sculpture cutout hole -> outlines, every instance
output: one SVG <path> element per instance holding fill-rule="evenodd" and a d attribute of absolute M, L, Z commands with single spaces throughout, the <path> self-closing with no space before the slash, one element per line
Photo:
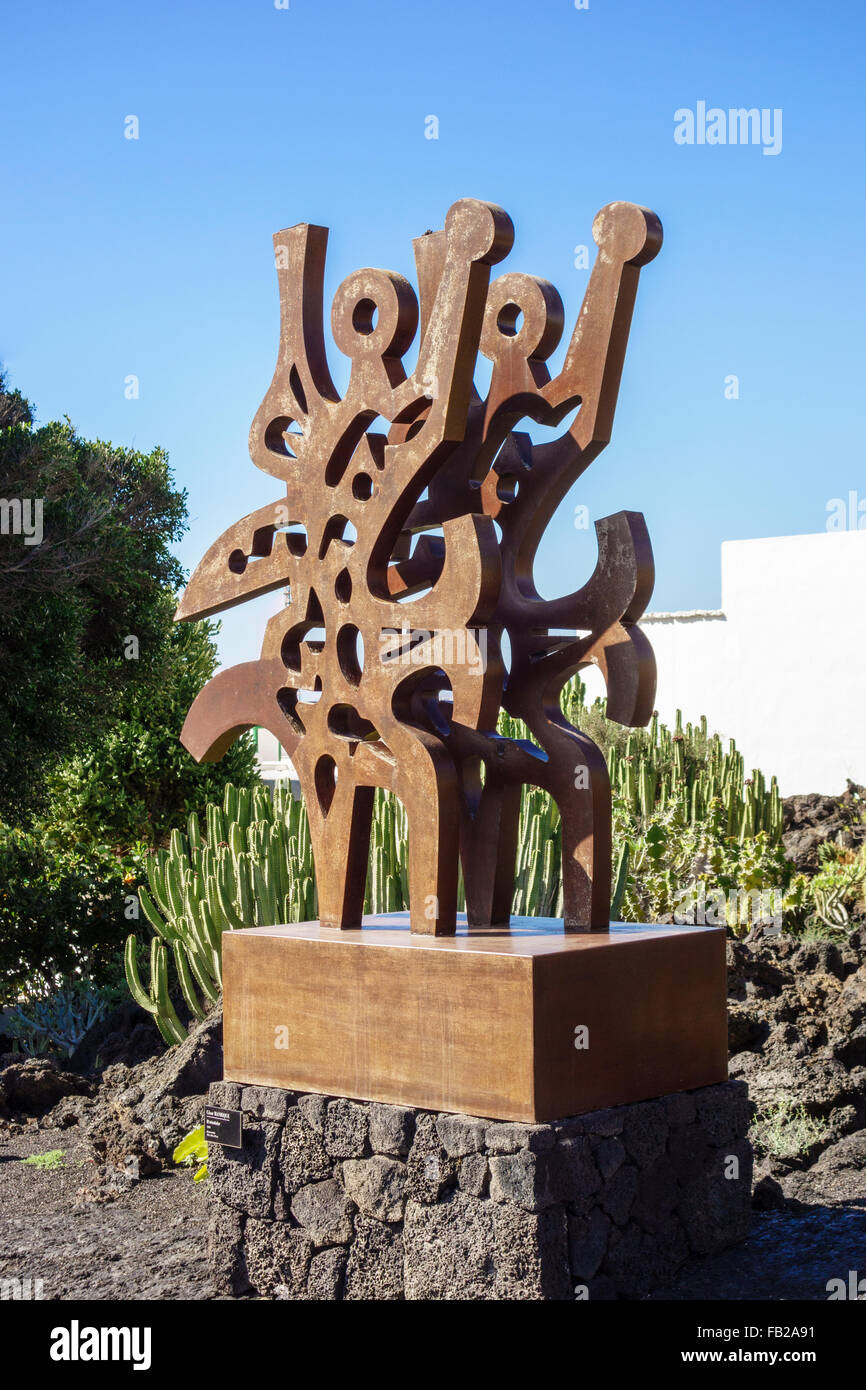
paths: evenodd
<path fill-rule="evenodd" d="M 453 712 L 453 692 L 450 680 L 442 669 L 426 667 L 408 676 L 399 684 L 392 698 L 392 708 L 397 718 L 406 723 L 433 733 L 439 737 L 446 738 L 450 735 Z"/>
<path fill-rule="evenodd" d="M 323 755 L 317 762 L 314 776 L 316 792 L 320 807 L 323 815 L 327 816 L 331 806 L 336 788 L 337 774 L 336 763 L 330 755 Z"/>
<path fill-rule="evenodd" d="M 338 575 L 335 581 L 335 594 L 339 601 L 343 603 L 349 603 L 352 593 L 352 581 L 348 570 L 344 569 Z"/>
<path fill-rule="evenodd" d="M 502 662 L 506 677 L 506 683 L 511 671 L 512 657 L 512 652 L 510 635 L 507 629 L 503 629 L 500 639 L 500 649 Z"/>
<path fill-rule="evenodd" d="M 322 537 L 319 549 L 319 558 L 323 559 L 331 544 L 335 542 L 351 545 L 355 543 L 357 536 L 356 528 L 342 514 L 337 514 L 328 518 L 322 532 Z M 350 538 L 348 532 L 352 533 Z"/>
<path fill-rule="evenodd" d="M 342 674 L 348 683 L 357 687 L 360 683 L 364 665 L 364 645 L 362 636 L 358 628 L 352 624 L 345 624 L 339 631 L 337 637 L 337 655 Z"/>
<path fill-rule="evenodd" d="M 371 836 L 366 870 L 364 911 L 371 913 L 390 913 L 409 908 L 407 859 L 398 853 L 391 861 L 391 872 L 380 873 L 382 849 L 377 849 L 375 838 Z M 388 843 L 406 846 L 408 839 L 408 820 L 404 805 L 394 793 L 376 787 L 374 820 L 380 825 L 388 826 Z"/>
<path fill-rule="evenodd" d="M 502 335 L 508 337 L 516 337 L 523 323 L 523 313 L 519 306 L 512 302 L 503 306 L 497 317 L 497 327 Z"/>
<path fill-rule="evenodd" d="M 364 741 L 371 742 L 380 740 L 379 732 L 372 723 L 361 716 L 353 706 L 346 704 L 338 704 L 333 706 L 328 715 L 328 729 L 339 737 L 355 742 Z"/>
<path fill-rule="evenodd" d="M 367 297 L 358 301 L 353 311 L 352 318 L 353 329 L 358 333 L 368 337 L 374 330 L 378 320 L 378 310 L 374 301 Z"/>
<path fill-rule="evenodd" d="M 303 557 L 308 547 L 308 538 L 306 528 L 300 525 L 294 525 L 284 529 L 286 547 L 289 553 L 297 558 Z"/>
<path fill-rule="evenodd" d="M 300 673 L 302 666 L 301 644 L 304 643 L 310 653 L 319 654 L 324 648 L 326 635 L 324 626 L 317 626 L 309 619 L 291 627 L 282 638 L 280 653 L 283 664 L 290 670 L 296 673 Z M 321 678 L 317 676 L 315 682 L 316 688 L 321 689 Z"/>
<path fill-rule="evenodd" d="M 308 413 L 307 399 L 302 385 L 300 375 L 296 365 L 293 365 L 289 375 L 289 381 L 290 387 L 301 410 L 304 414 Z"/>
<path fill-rule="evenodd" d="M 401 603 L 411 603 L 429 594 L 441 576 L 446 552 L 443 528 L 438 526 L 414 534 L 409 542 L 408 553 L 393 555 L 390 569 L 395 577 L 391 579 L 389 586 L 389 597 Z"/>
<path fill-rule="evenodd" d="M 304 735 L 305 731 L 303 724 L 297 713 L 298 693 L 295 689 L 288 687 L 283 687 L 277 693 L 276 697 L 278 706 L 290 725 L 294 733 L 300 736 Z"/>
<path fill-rule="evenodd" d="M 430 630 L 410 628 L 408 626 L 401 628 L 382 628 L 381 635 L 380 661 L 384 664 L 395 663 L 411 665 L 413 651 L 430 640 L 433 635 Z"/>
<path fill-rule="evenodd" d="M 359 473 L 354 479 L 352 485 L 352 493 L 356 500 L 369 500 L 373 492 L 373 481 L 367 474 Z"/>
<path fill-rule="evenodd" d="M 530 661 L 534 663 L 545 659 L 574 645 L 577 641 L 591 639 L 593 635 L 592 629 L 571 629 L 551 628 L 538 636 L 539 644 L 537 648 L 530 652 Z"/>
<path fill-rule="evenodd" d="M 237 549 L 231 552 L 228 561 L 228 566 L 231 571 L 236 574 L 243 574 L 246 569 L 248 556 L 241 549 Z"/>
<path fill-rule="evenodd" d="M 274 418 L 268 425 L 265 432 L 265 444 L 270 451 L 284 457 L 297 458 L 291 441 L 302 437 L 302 430 L 293 417 L 280 416 Z"/>
<path fill-rule="evenodd" d="M 496 487 L 496 495 L 500 501 L 507 504 L 515 501 L 518 495 L 520 486 L 520 481 L 515 474 L 503 474 L 498 480 Z"/>

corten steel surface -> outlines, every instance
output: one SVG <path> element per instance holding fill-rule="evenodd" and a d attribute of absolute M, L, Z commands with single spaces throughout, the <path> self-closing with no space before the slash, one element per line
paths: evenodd
<path fill-rule="evenodd" d="M 567 934 L 559 920 L 517 918 L 508 929 L 467 930 L 464 921 L 453 936 L 412 936 L 401 913 L 353 932 L 334 933 L 316 923 L 228 932 L 224 939 L 224 1076 L 229 1080 L 524 1121 L 541 1121 L 726 1080 L 725 933 L 721 929 L 613 925 L 608 933 Z M 588 1047 L 575 1048 L 575 1029 L 583 1027 Z"/>
<path fill-rule="evenodd" d="M 564 922 L 569 929 L 607 929 L 610 897 L 610 792 L 605 760 L 594 743 L 562 717 L 559 692 L 574 672 L 595 663 L 607 679 L 609 716 L 627 725 L 643 725 L 651 713 L 656 679 L 651 649 L 636 625 L 651 594 L 654 562 L 642 515 L 624 511 L 597 521 L 598 562 L 585 585 L 554 601 L 542 601 L 533 583 L 533 560 L 544 528 L 568 489 L 609 440 L 640 269 L 658 253 L 663 233 L 653 212 L 621 201 L 603 208 L 592 226 L 598 254 L 562 368 L 552 379 L 545 364 L 563 332 L 563 304 L 551 283 L 526 274 L 489 275 L 513 245 L 513 226 L 502 208 L 465 198 L 449 209 L 444 228 L 415 240 L 420 299 L 399 273 L 365 268 L 349 276 L 337 290 L 330 315 L 334 341 L 351 360 L 349 388 L 341 399 L 327 368 L 322 308 L 327 229 L 302 224 L 275 235 L 281 307 L 280 345 L 275 375 L 251 428 L 252 462 L 285 484 L 285 495 L 234 524 L 206 553 L 182 598 L 178 619 L 200 618 L 286 585 L 291 602 L 268 623 L 260 659 L 221 672 L 201 691 L 184 723 L 183 742 L 196 759 L 217 759 L 245 728 L 264 725 L 282 742 L 297 770 L 309 816 L 322 924 L 356 928 L 361 921 L 374 788 L 389 788 L 403 801 L 408 815 L 411 931 L 445 935 L 455 930 L 458 853 L 462 858 L 470 923 L 508 923 L 512 897 L 521 784 L 546 787 L 562 813 Z M 524 417 L 554 427 L 578 412 L 561 437 L 535 447 L 516 427 Z M 507 740 L 494 732 L 500 707 L 526 721 L 532 741 Z M 491 387 L 483 400 L 473 381 L 478 351 L 492 363 Z M 401 362 L 421 323 L 417 364 L 408 377 Z M 510 672 L 500 654 L 503 633 L 510 639 Z"/>

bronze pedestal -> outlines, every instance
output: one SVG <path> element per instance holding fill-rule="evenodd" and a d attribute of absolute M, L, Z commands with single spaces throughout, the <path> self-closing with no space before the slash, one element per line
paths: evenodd
<path fill-rule="evenodd" d="M 363 928 L 336 933 L 315 922 L 226 933 L 224 940 L 224 1073 L 227 1080 L 522 1121 L 543 1121 L 727 1080 L 725 934 L 721 929 L 613 924 L 608 933 L 574 934 L 552 919 L 516 918 L 509 929 L 468 929 L 463 918 L 453 936 L 425 936 L 410 932 L 408 913 L 365 918 Z"/>

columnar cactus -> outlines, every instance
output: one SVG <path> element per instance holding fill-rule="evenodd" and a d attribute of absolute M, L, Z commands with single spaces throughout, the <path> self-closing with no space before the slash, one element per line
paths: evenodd
<path fill-rule="evenodd" d="M 128 938 L 125 957 L 128 985 L 137 1002 L 154 1016 L 166 1041 L 175 1042 L 186 1035 L 168 996 L 166 947 L 170 945 L 182 994 L 193 1018 L 203 1018 L 206 1004 L 215 1002 L 221 990 L 221 933 L 248 926 L 309 919 L 316 915 L 315 889 L 310 864 L 309 832 L 303 808 L 286 789 L 277 789 L 272 801 L 265 788 L 243 789 L 228 786 L 222 807 L 210 803 L 206 809 L 207 840 L 203 839 L 196 814 L 190 815 L 186 835 L 175 829 L 168 848 L 152 852 L 148 865 L 148 886 L 139 888 L 140 907 L 157 934 L 152 944 L 150 987 L 145 989 L 139 977 L 135 937 Z"/>

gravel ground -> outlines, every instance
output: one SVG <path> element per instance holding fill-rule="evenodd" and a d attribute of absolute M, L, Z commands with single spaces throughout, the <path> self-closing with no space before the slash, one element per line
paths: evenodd
<path fill-rule="evenodd" d="M 719 1254 L 689 1261 L 670 1285 L 652 1295 L 652 1301 L 673 1300 L 697 1300 L 826 1301 L 828 1280 L 840 1278 L 848 1282 L 849 1271 L 866 1272 L 866 1207 L 818 1206 L 795 1211 L 753 1212 L 751 1235 L 746 1242 Z"/>
<path fill-rule="evenodd" d="M 110 1190 L 100 1185 L 94 1165 L 83 1156 L 83 1147 L 71 1131 L 32 1128 L 11 1137 L 0 1127 L 0 1278 L 42 1279 L 44 1299 L 125 1300 L 202 1300 L 212 1296 L 205 1255 L 207 1205 L 204 1184 L 195 1184 L 187 1170 L 156 1176 L 127 1187 L 109 1201 L 105 1199 Z M 22 1162 L 25 1157 L 58 1149 L 66 1150 L 62 1169 L 46 1171 Z"/>

